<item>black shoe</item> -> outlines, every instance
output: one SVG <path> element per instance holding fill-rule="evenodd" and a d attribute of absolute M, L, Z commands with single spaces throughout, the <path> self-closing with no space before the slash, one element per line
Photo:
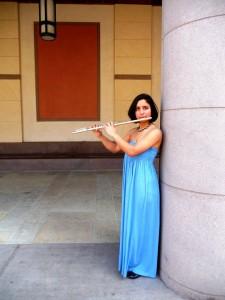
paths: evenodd
<path fill-rule="evenodd" d="M 136 279 L 142 276 L 131 271 L 128 271 L 127 273 L 127 277 L 130 279 Z"/>

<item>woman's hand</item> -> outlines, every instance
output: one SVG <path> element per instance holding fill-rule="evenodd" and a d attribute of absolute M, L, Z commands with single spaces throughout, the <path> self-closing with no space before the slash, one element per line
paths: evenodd
<path fill-rule="evenodd" d="M 116 134 L 116 130 L 113 124 L 113 122 L 108 122 L 110 123 L 106 123 L 104 127 L 105 130 L 107 134 L 111 136 L 112 137 Z"/>
<path fill-rule="evenodd" d="M 102 135 L 102 131 L 99 129 L 95 129 L 94 131 L 93 129 L 93 134 L 98 138 L 100 138 Z M 94 128 L 99 127 L 95 124 L 95 125 L 91 127 Z"/>

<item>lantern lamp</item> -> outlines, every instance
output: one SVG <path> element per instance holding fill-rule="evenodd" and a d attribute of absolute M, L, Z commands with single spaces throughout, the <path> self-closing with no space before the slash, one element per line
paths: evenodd
<path fill-rule="evenodd" d="M 42 39 L 47 40 L 54 40 L 56 37 L 56 5 L 55 0 L 39 0 L 39 21 L 40 35 Z"/>

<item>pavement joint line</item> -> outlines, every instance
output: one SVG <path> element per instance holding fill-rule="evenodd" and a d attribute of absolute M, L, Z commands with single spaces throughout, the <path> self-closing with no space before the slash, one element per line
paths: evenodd
<path fill-rule="evenodd" d="M 0 271 L 0 278 L 1 278 L 9 264 L 13 259 L 15 257 L 16 253 L 20 247 L 20 245 L 16 245 L 15 249 L 13 251 L 4 264 Z"/>

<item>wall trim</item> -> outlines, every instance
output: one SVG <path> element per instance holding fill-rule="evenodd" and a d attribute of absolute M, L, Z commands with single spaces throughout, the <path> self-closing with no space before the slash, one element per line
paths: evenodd
<path fill-rule="evenodd" d="M 0 74 L 0 80 L 14 80 L 21 79 L 21 75 L 17 74 Z"/>
<path fill-rule="evenodd" d="M 131 74 L 115 74 L 114 77 L 115 79 L 124 80 L 151 80 L 152 78 L 152 76 L 151 75 L 147 75 Z"/>

